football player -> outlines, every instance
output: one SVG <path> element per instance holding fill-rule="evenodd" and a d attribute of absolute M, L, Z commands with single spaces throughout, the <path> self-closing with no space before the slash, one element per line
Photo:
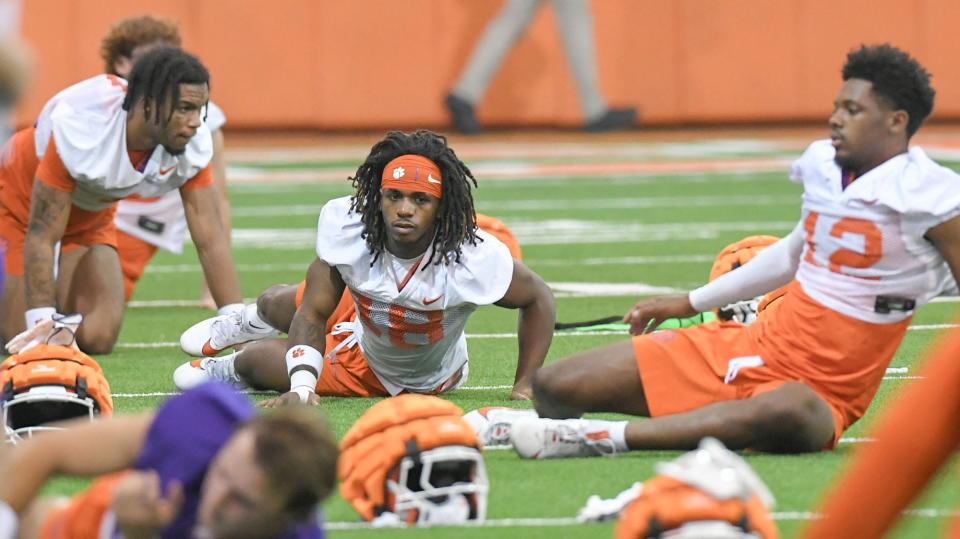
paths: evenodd
<path fill-rule="evenodd" d="M 184 389 L 211 377 L 289 393 L 268 404 L 303 401 L 317 402 L 317 395 L 358 396 L 387 396 L 402 392 L 441 393 L 461 385 L 467 377 L 467 353 L 464 329 L 468 316 L 480 305 L 492 304 L 519 310 L 519 354 L 512 398 L 529 399 L 532 376 L 542 364 L 551 341 L 555 314 L 552 294 L 543 280 L 518 260 L 493 236 L 477 228 L 471 190 L 476 181 L 442 136 L 423 129 L 411 134 L 393 131 L 375 145 L 353 179 L 355 195 L 333 200 L 322 207 L 318 225 L 317 255 L 298 294 L 287 287 L 268 290 L 256 305 L 247 306 L 242 316 L 209 319 L 190 328 L 181 339 L 184 350 L 195 355 L 213 355 L 223 348 L 287 331 L 288 340 L 254 342 L 235 354 L 185 363 L 174 374 L 175 385 Z"/>
<path fill-rule="evenodd" d="M 209 77 L 205 67 L 194 57 L 175 48 L 156 48 L 137 61 L 128 82 L 113 75 L 99 75 L 65 89 L 46 104 L 35 126 L 19 131 L 5 148 L 0 166 L 0 179 L 5 187 L 0 193 L 0 236 L 7 242 L 6 275 L 0 315 L 4 340 L 60 311 L 82 313 L 85 320 L 76 337 L 81 350 L 91 354 L 110 353 L 117 339 L 124 309 L 123 281 L 116 246 L 116 229 L 113 220 L 116 201 L 133 194 L 152 198 L 179 189 L 202 266 L 219 306 L 240 303 L 240 289 L 227 236 L 218 212 L 218 195 L 212 186 L 210 133 L 201 118 L 208 99 Z"/>
<path fill-rule="evenodd" d="M 159 197 L 147 198 L 134 195 L 120 201 L 117 206 L 116 219 L 118 252 L 123 273 L 125 298 L 129 300 L 148 263 L 160 248 L 180 254 L 188 230 L 185 214 L 179 192 L 171 191 Z M 101 43 L 101 55 L 104 59 L 106 73 L 127 79 L 135 62 L 146 53 L 159 46 L 181 47 L 181 39 L 176 22 L 147 15 L 120 20 L 113 25 Z M 224 138 L 221 127 L 227 122 L 223 111 L 210 100 L 206 108 L 204 121 L 211 134 L 213 145 L 211 164 L 213 185 L 218 195 L 220 222 L 230 237 L 230 208 L 227 196 L 224 153 Z M 205 306 L 216 306 L 204 284 L 203 301 Z M 232 303 L 221 308 L 221 314 L 232 312 L 240 306 Z"/>
<path fill-rule="evenodd" d="M 960 175 L 933 162 L 920 147 L 909 148 L 909 140 L 932 109 L 934 94 L 927 71 L 906 53 L 889 45 L 864 46 L 850 53 L 842 72 L 843 81 L 829 120 L 831 139 L 814 142 L 791 167 L 790 178 L 804 186 L 802 218 L 794 230 L 741 268 L 685 295 L 656 298 L 640 302 L 624 316 L 635 336 L 629 341 L 585 352 L 540 370 L 534 380 L 534 407 L 544 419 L 521 419 L 512 425 L 511 440 L 521 456 L 538 458 L 588 456 L 631 449 L 687 449 L 706 436 L 716 437 L 727 446 L 777 452 L 815 451 L 834 447 L 841 434 L 865 413 L 916 309 L 939 292 L 944 264 L 960 277 Z M 665 318 L 682 317 L 752 297 L 790 283 L 772 316 L 761 316 L 753 325 L 714 322 L 688 328 L 646 333 Z M 653 417 L 648 421 L 619 422 L 566 419 L 601 411 Z"/>
<path fill-rule="evenodd" d="M 20 538 L 162 537 L 167 538 L 197 537 L 230 539 L 257 538 L 322 538 L 315 506 L 329 495 L 334 487 L 338 450 L 332 433 L 314 411 L 300 406 L 257 417 L 249 400 L 223 384 L 210 383 L 170 399 L 154 413 L 84 421 L 26 440 L 3 454 L 0 465 L 0 538 L 14 537 L 19 523 Z M 55 474 L 99 477 L 90 488 L 68 500 L 37 497 L 39 489 Z"/>

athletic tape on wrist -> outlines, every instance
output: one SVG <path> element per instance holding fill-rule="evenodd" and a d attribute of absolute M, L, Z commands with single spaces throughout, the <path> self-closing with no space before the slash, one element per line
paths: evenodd
<path fill-rule="evenodd" d="M 290 389 L 300 395 L 301 401 L 305 401 L 309 393 L 315 392 L 323 364 L 323 356 L 319 351 L 309 345 L 295 345 L 287 351 L 285 358 L 288 374 L 290 378 Z"/>
<path fill-rule="evenodd" d="M 18 528 L 18 519 L 17 515 L 13 510 L 6 502 L 0 501 L 0 539 L 16 539 Z"/>
<path fill-rule="evenodd" d="M 29 329 L 41 321 L 48 318 L 52 318 L 56 311 L 55 307 L 40 307 L 26 310 L 25 315 L 26 328 Z"/>

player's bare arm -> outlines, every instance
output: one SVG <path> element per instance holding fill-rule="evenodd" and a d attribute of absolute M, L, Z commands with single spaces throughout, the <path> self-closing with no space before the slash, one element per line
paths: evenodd
<path fill-rule="evenodd" d="M 24 247 L 24 271 L 27 308 L 55 306 L 55 287 L 53 269 L 55 254 L 55 245 L 63 236 L 69 218 L 72 201 L 71 193 L 59 190 L 35 179 L 32 192 L 30 214 Z"/>
<path fill-rule="evenodd" d="M 932 241 L 949 266 L 955 279 L 960 283 L 960 215 L 929 229 L 926 236 Z"/>
<path fill-rule="evenodd" d="M 325 351 L 326 326 L 327 320 L 335 310 L 344 291 L 345 285 L 338 271 L 317 257 L 308 268 L 304 294 L 301 305 L 294 315 L 288 334 L 288 368 L 294 362 L 308 358 L 292 357 L 297 353 L 297 348 L 308 351 L 309 356 L 319 352 L 322 366 L 322 355 Z M 291 390 L 277 398 L 264 401 L 261 406 L 269 407 L 287 405 L 305 401 L 294 389 L 296 385 L 293 379 L 293 369 L 287 369 L 291 377 Z M 319 399 L 311 387 L 305 402 L 318 405 Z M 319 368 L 316 373 L 319 378 Z"/>
<path fill-rule="evenodd" d="M 518 400 L 529 400 L 532 396 L 532 382 L 534 374 L 543 364 L 551 342 L 555 320 L 555 305 L 553 295 L 547 284 L 535 273 L 520 261 L 515 260 L 511 283 L 504 296 L 496 305 L 508 308 L 519 308 L 518 325 L 518 358 L 516 375 L 511 398 Z"/>
<path fill-rule="evenodd" d="M 131 466 L 142 447 L 148 429 L 153 419 L 152 413 L 133 416 L 118 416 L 93 422 L 86 419 L 72 420 L 69 428 L 49 432 L 27 440 L 5 453 L 0 461 L 0 474 L 6 479 L 0 483 L 0 501 L 7 502 L 17 513 L 22 513 L 34 498 L 47 480 L 55 474 L 91 476 L 118 471 Z"/>
<path fill-rule="evenodd" d="M 220 201 L 215 186 L 192 188 L 181 188 L 180 192 L 184 205 L 186 218 L 192 239 L 196 245 L 200 262 L 203 268 L 205 277 L 210 286 L 211 293 L 218 306 L 222 306 L 241 302 L 240 285 L 230 248 L 229 229 L 225 229 L 220 212 Z"/>

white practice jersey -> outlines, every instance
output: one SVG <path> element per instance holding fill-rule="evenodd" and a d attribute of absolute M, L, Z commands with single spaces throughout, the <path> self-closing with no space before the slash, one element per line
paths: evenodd
<path fill-rule="evenodd" d="M 507 247 L 490 234 L 480 231 L 477 245 L 463 245 L 460 263 L 426 264 L 432 245 L 403 284 L 406 276 L 396 272 L 397 259 L 385 251 L 371 267 L 372 256 L 361 234 L 363 227 L 359 214 L 350 211 L 350 196 L 329 201 L 321 211 L 318 226 L 317 256 L 340 273 L 356 304 L 357 316 L 354 332 L 371 369 L 392 395 L 406 389 L 420 392 L 434 390 L 467 363 L 467 348 L 464 330 L 468 317 L 478 306 L 495 303 L 504 296 L 512 280 L 513 260 Z"/>
<path fill-rule="evenodd" d="M 38 119 L 35 131 L 35 142 L 38 159 L 43 157 L 52 134 L 60 158 L 76 184 L 72 202 L 82 209 L 93 211 L 107 208 L 116 201 L 132 194 L 144 197 L 158 197 L 181 186 L 208 165 L 212 155 L 212 142 L 207 126 L 201 126 L 182 154 L 177 156 L 168 153 L 162 145 L 156 147 L 142 172 L 134 168 L 127 153 L 126 140 L 126 126 L 127 112 L 122 109 L 127 83 L 124 79 L 110 75 L 98 75 L 63 90 L 46 103 Z"/>
<path fill-rule="evenodd" d="M 188 231 L 184 208 L 178 191 L 171 191 L 156 199 L 126 199 L 119 201 L 114 222 L 119 230 L 155 246 L 178 254 L 182 252 Z M 227 122 L 222 110 L 212 102 L 209 102 L 205 122 L 210 132 L 214 133 Z"/>
<path fill-rule="evenodd" d="M 822 304 L 843 314 L 871 323 L 893 323 L 912 315 L 913 310 L 947 288 L 946 263 L 933 244 L 923 237 L 929 229 L 960 214 L 960 175 L 932 161 L 920 147 L 914 147 L 872 169 L 842 190 L 841 170 L 834 160 L 835 151 L 829 140 L 815 141 L 791 167 L 790 178 L 804 186 L 801 225 L 806 237 L 796 278 L 806 293 Z"/>

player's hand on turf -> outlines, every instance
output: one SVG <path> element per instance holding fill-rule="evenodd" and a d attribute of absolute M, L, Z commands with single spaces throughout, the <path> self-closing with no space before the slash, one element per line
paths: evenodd
<path fill-rule="evenodd" d="M 114 489 L 114 497 L 112 507 L 117 519 L 117 525 L 127 539 L 156 537 L 159 531 L 170 523 L 177 514 L 184 498 L 182 485 L 177 481 L 172 481 L 168 484 L 166 493 L 162 492 L 159 475 L 154 470 L 148 471 L 134 471 L 126 473 Z"/>
<path fill-rule="evenodd" d="M 259 406 L 269 408 L 291 406 L 301 404 L 300 395 L 294 392 L 287 392 L 275 398 L 265 400 L 260 403 Z M 320 397 L 315 393 L 310 393 L 306 404 L 313 405 L 320 405 Z"/>
<path fill-rule="evenodd" d="M 682 295 L 660 296 L 639 302 L 623 316 L 623 322 L 630 324 L 630 334 L 638 335 L 652 331 L 667 319 L 674 318 L 688 318 L 698 313 L 691 305 L 687 294 Z"/>

